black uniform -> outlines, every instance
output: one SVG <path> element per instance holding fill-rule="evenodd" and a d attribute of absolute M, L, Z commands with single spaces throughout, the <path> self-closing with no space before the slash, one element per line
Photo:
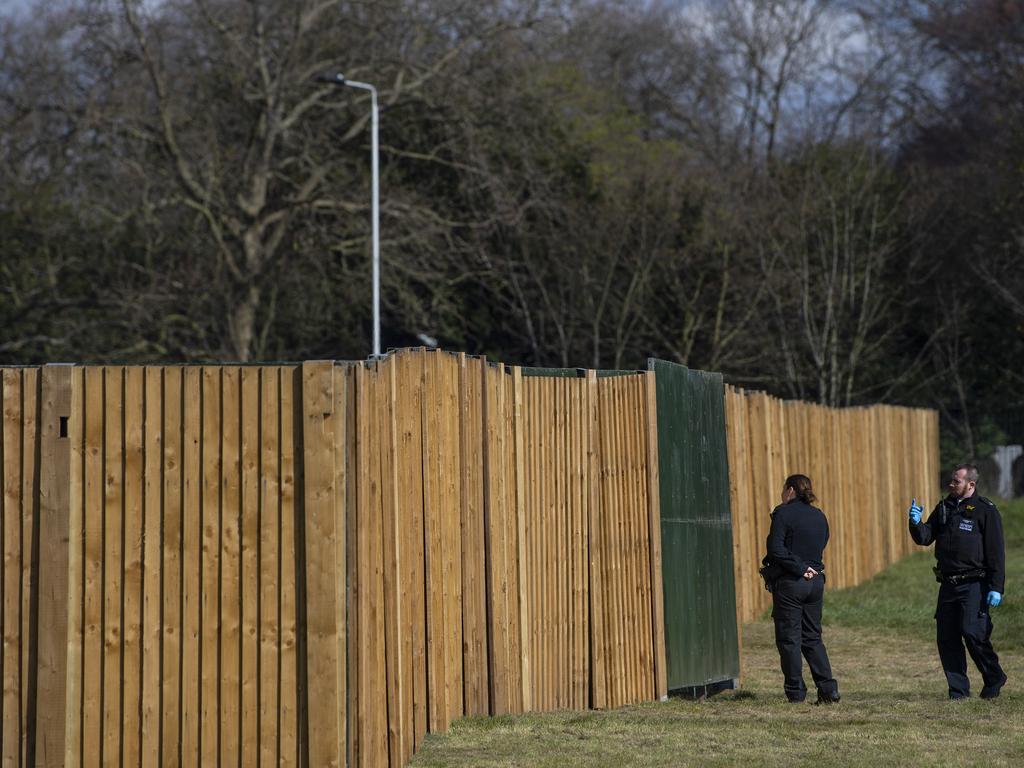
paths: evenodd
<path fill-rule="evenodd" d="M 821 625 L 824 585 L 823 551 L 829 539 L 828 521 L 820 509 L 795 499 L 774 509 L 767 544 L 767 561 L 782 574 L 772 581 L 773 609 L 776 641 L 784 678 L 784 690 L 790 701 L 797 702 L 805 699 L 807 690 L 803 680 L 801 654 L 807 661 L 821 699 L 838 700 L 838 686 L 832 674 L 827 653 L 821 638 Z M 810 580 L 802 578 L 809 565 L 819 574 Z"/>
<path fill-rule="evenodd" d="M 960 499 L 950 495 L 936 506 L 928 520 L 909 524 L 910 534 L 916 543 L 923 546 L 935 543 L 936 575 L 941 584 L 935 614 L 939 655 L 947 679 L 950 698 L 968 697 L 970 690 L 964 645 L 982 674 L 985 689 L 997 691 L 1006 679 L 990 640 L 992 625 L 986 597 L 990 589 L 1003 594 L 1005 583 L 1004 541 L 1000 514 L 992 501 L 978 495 Z"/>

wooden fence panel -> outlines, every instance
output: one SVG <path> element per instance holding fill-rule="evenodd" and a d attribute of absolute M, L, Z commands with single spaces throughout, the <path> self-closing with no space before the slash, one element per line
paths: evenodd
<path fill-rule="evenodd" d="M 825 554 L 830 588 L 857 585 L 911 551 L 902 512 L 913 495 L 926 504 L 934 503 L 937 493 L 933 483 L 938 471 L 936 418 L 934 412 L 889 406 L 831 409 L 815 404 L 782 401 L 759 392 L 749 392 L 729 387 L 725 393 L 738 619 L 747 622 L 762 613 L 772 602 L 757 572 L 770 522 L 769 511 L 777 505 L 782 484 L 788 474 L 803 473 L 811 477 L 830 524 L 831 539 Z M 865 492 L 865 477 L 871 480 Z"/>

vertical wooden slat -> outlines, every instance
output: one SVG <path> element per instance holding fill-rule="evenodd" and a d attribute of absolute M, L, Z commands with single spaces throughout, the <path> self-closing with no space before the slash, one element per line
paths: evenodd
<path fill-rule="evenodd" d="M 384 493 L 380 479 L 380 444 L 384 437 L 381 428 L 381 416 L 383 400 L 387 390 L 387 380 L 381 369 L 382 363 L 374 363 L 367 371 L 368 393 L 367 426 L 370 431 L 367 436 L 369 466 L 368 471 L 370 492 L 368 499 L 367 547 L 364 551 L 370 588 L 367 594 L 370 603 L 364 628 L 371 633 L 370 653 L 365 656 L 367 685 L 363 701 L 369 707 L 368 720 L 371 732 L 366 742 L 368 749 L 363 755 L 363 765 L 385 765 L 389 757 L 387 670 L 386 649 L 386 596 L 384 550 Z"/>
<path fill-rule="evenodd" d="M 636 628 L 638 624 L 637 610 L 636 571 L 634 520 L 634 500 L 629 485 L 629 430 L 626 416 L 630 409 L 628 393 L 628 378 L 624 376 L 614 377 L 617 406 L 614 410 L 617 452 L 618 497 L 620 501 L 620 528 L 622 536 L 622 548 L 619 553 L 623 571 L 622 589 L 624 610 L 622 620 L 625 655 L 622 661 L 626 673 L 628 690 L 627 703 L 638 701 L 640 648 L 637 639 Z"/>
<path fill-rule="evenodd" d="M 619 669 L 618 660 L 622 651 L 617 645 L 619 636 L 616 568 L 617 564 L 614 556 L 618 543 L 615 521 L 615 512 L 617 505 L 613 492 L 612 465 L 614 461 L 614 448 L 611 439 L 609 411 L 613 403 L 613 397 L 607 380 L 598 380 L 599 404 L 598 428 L 601 464 L 600 469 L 601 486 L 603 565 L 601 576 L 601 588 L 605 596 L 605 634 L 604 641 L 606 665 L 606 694 L 609 708 L 620 706 L 623 699 L 621 687 L 624 679 Z"/>
<path fill-rule="evenodd" d="M 184 765 L 200 765 L 199 734 L 201 716 L 200 703 L 201 675 L 199 667 L 200 641 L 200 606 L 201 598 L 200 567 L 201 531 L 200 512 L 203 486 L 200 460 L 201 420 L 201 370 L 196 367 L 183 368 L 183 397 L 181 463 L 181 555 L 182 583 L 180 640 L 181 646 L 181 726 L 181 760 Z"/>
<path fill-rule="evenodd" d="M 602 487 L 600 469 L 599 393 L 595 371 L 589 369 L 586 376 L 586 396 L 585 401 L 588 523 L 587 527 L 588 543 L 588 579 L 590 616 L 591 700 L 591 706 L 599 710 L 608 706 L 606 682 L 607 674 L 605 647 L 605 594 L 602 576 L 603 572 L 603 510 L 601 502 Z"/>
<path fill-rule="evenodd" d="M 124 660 L 123 691 L 124 709 L 123 764 L 137 766 L 141 759 L 142 708 L 142 629 L 143 547 L 142 510 L 143 480 L 144 373 L 142 367 L 135 366 L 124 369 L 124 478 Z"/>
<path fill-rule="evenodd" d="M 515 507 L 510 501 L 514 492 L 514 479 L 510 470 L 509 454 L 513 449 L 508 428 L 509 415 L 513 406 L 506 383 L 508 376 L 507 368 L 501 364 L 496 370 L 495 384 L 497 395 L 495 412 L 497 437 L 496 464 L 498 475 L 497 491 L 500 496 L 497 524 L 501 527 L 496 540 L 500 548 L 498 558 L 501 570 L 497 580 L 501 600 L 500 621 L 500 635 L 502 647 L 502 687 L 506 711 L 513 713 L 517 711 L 517 663 L 521 671 L 521 661 L 517 660 L 515 652 L 516 643 L 515 630 L 513 567 L 516 555 Z"/>
<path fill-rule="evenodd" d="M 389 399 L 391 412 L 392 478 L 393 483 L 396 527 L 394 533 L 397 556 L 402 565 L 397 574 L 398 585 L 397 606 L 403 621 L 398 625 L 397 657 L 401 680 L 402 692 L 398 714 L 401 730 L 404 735 L 402 761 L 403 765 L 415 751 L 417 746 L 416 699 L 426 693 L 418 690 L 415 647 L 417 637 L 422 636 L 423 626 L 422 608 L 418 611 L 413 607 L 418 603 L 422 605 L 422 572 L 422 539 L 421 518 L 422 490 L 417 497 L 410 489 L 419 486 L 422 469 L 421 461 L 411 462 L 412 444 L 411 419 L 419 417 L 419 403 L 414 398 L 418 368 L 412 365 L 412 356 L 408 352 L 394 354 L 392 361 L 393 383 Z"/>
<path fill-rule="evenodd" d="M 539 379 L 531 378 L 522 380 L 524 407 L 526 412 L 524 441 L 527 445 L 525 462 L 527 482 L 526 520 L 525 533 L 527 540 L 527 563 L 524 577 L 528 593 L 527 607 L 521 618 L 527 627 L 528 639 L 524 647 L 529 655 L 529 669 L 524 668 L 524 680 L 530 703 L 529 708 L 524 711 L 537 711 L 540 707 L 540 678 L 541 674 L 540 639 L 540 617 L 542 609 L 542 596 L 540 590 L 540 536 L 542 497 L 541 485 L 537 474 L 540 461 L 540 427 L 541 419 Z"/>
<path fill-rule="evenodd" d="M 631 423 L 633 466 L 632 485 L 634 489 L 635 505 L 635 527 L 638 538 L 638 547 L 639 617 L 638 624 L 643 668 L 641 697 L 646 700 L 659 698 L 656 688 L 656 671 L 654 636 L 654 581 L 661 575 L 652 568 L 651 545 L 654 534 L 653 529 L 660 527 L 660 519 L 653 526 L 650 514 L 651 497 L 654 491 L 647 486 L 649 476 L 647 462 L 649 455 L 647 443 L 649 437 L 646 419 L 646 400 L 647 380 L 644 374 L 630 376 L 631 386 Z"/>
<path fill-rule="evenodd" d="M 548 466 L 550 499 L 548 507 L 548 567 L 551 628 L 548 644 L 550 662 L 549 695 L 549 710 L 562 708 L 562 662 L 564 654 L 561 646 L 564 627 L 564 590 L 562 582 L 562 571 L 564 560 L 564 538 L 562 486 L 564 479 L 564 467 L 562 463 L 561 395 L 563 380 L 559 378 L 547 379 L 549 398 L 549 462 Z"/>
<path fill-rule="evenodd" d="M 565 408 L 566 379 L 556 377 L 552 382 L 555 398 L 553 447 L 555 452 L 554 473 L 555 490 L 554 545 L 553 559 L 555 566 L 555 580 L 556 630 L 554 656 L 556 673 L 554 707 L 563 710 L 568 704 L 566 697 L 568 657 L 566 645 L 567 625 L 567 566 L 568 562 L 566 481 L 568 477 L 565 443 L 566 433 Z"/>
<path fill-rule="evenodd" d="M 218 367 L 206 366 L 201 369 L 201 457 L 202 487 L 201 491 L 200 626 L 200 720 L 198 749 L 201 765 L 215 765 L 219 756 L 219 703 L 220 553 L 221 521 L 222 393 L 221 371 Z"/>
<path fill-rule="evenodd" d="M 3 601 L 1 622 L 3 646 L 0 662 L 2 666 L 3 694 L 0 704 L 0 735 L 3 764 L 17 765 L 20 761 L 24 713 L 21 700 L 21 673 L 20 664 L 22 575 L 22 483 L 22 391 L 21 372 L 13 369 L 2 369 L 3 432 L 2 437 L 2 529 L 3 543 L 2 588 Z"/>
<path fill-rule="evenodd" d="M 488 632 L 490 649 L 488 663 L 490 710 L 492 715 L 508 713 L 507 673 L 508 669 L 505 605 L 501 598 L 504 555 L 504 507 L 501 487 L 502 471 L 499 424 L 501 417 L 498 401 L 498 382 L 500 375 L 493 366 L 485 366 L 483 374 L 483 415 L 485 427 L 484 448 L 484 473 L 485 495 L 484 506 L 486 562 L 487 569 L 485 575 L 488 612 Z"/>
<path fill-rule="evenodd" d="M 28 745 L 27 761 L 40 766 L 63 766 L 64 751 L 68 637 L 68 538 L 70 447 L 66 433 L 71 397 L 71 367 L 46 365 L 41 369 L 25 369 L 23 440 L 25 450 L 22 483 L 23 493 L 22 564 L 31 562 L 33 506 L 38 492 L 38 584 L 32 584 L 33 569 L 22 569 L 22 619 L 29 617 L 29 596 L 38 593 L 36 671 L 28 668 L 32 654 L 21 653 L 26 673 L 36 675 L 35 745 Z M 22 694 L 28 693 L 29 677 L 22 673 Z M 36 473 L 36 435 L 41 471 Z M 41 401 L 36 402 L 36 381 L 40 383 Z M 32 633 L 21 630 L 22 640 L 28 640 Z M 40 422 L 34 418 L 38 406 Z M 60 433 L 64 419 L 64 437 Z M 23 619 L 22 627 L 29 627 Z"/>
<path fill-rule="evenodd" d="M 37 733 L 35 744 L 29 742 L 33 725 L 38 726 L 40 715 L 38 695 L 47 693 L 38 689 L 38 666 L 32 667 L 33 639 L 37 633 L 40 605 L 36 605 L 39 591 L 38 579 L 43 569 L 42 563 L 35 559 L 37 538 L 36 523 L 40 513 L 39 460 L 40 439 L 39 410 L 40 369 L 34 367 L 22 369 L 21 482 L 21 584 L 20 588 L 21 608 L 21 690 L 22 716 L 25 720 L 21 737 L 21 753 L 26 764 L 36 759 L 35 748 L 41 735 Z M 48 684 L 56 685 L 55 677 L 51 673 L 46 675 Z M 64 733 L 56 734 L 48 725 L 49 735 L 59 740 Z M 53 697 L 47 694 L 43 704 L 49 706 Z M 64 491 L 57 491 L 53 497 L 64 496 Z M 59 753 L 50 755 L 59 763 Z M 65 483 L 68 475 L 61 470 Z M 58 504 L 66 503 L 61 499 Z"/>
<path fill-rule="evenodd" d="M 76 768 L 82 764 L 81 704 L 82 688 L 84 613 L 84 550 L 84 420 L 85 416 L 84 371 L 80 366 L 71 370 L 71 392 L 68 428 L 68 439 L 70 444 L 68 548 L 69 552 L 67 608 L 68 624 L 67 676 L 65 712 L 64 766 Z"/>
<path fill-rule="evenodd" d="M 582 452 L 582 430 L 583 426 L 582 409 L 583 380 L 575 379 L 570 382 L 570 404 L 568 424 L 570 449 L 571 557 L 570 561 L 572 573 L 571 678 L 572 687 L 570 705 L 574 710 L 586 709 L 588 705 L 586 685 L 588 673 L 583 645 L 586 634 L 586 595 L 583 579 L 586 557 L 583 529 L 584 515 L 583 496 L 584 486 L 582 473 L 585 467 Z"/>
<path fill-rule="evenodd" d="M 181 561 L 182 525 L 182 367 L 168 367 L 164 369 L 162 540 L 162 679 L 161 753 L 163 763 L 180 763 L 181 730 L 181 609 L 182 576 Z"/>
<path fill-rule="evenodd" d="M 85 542 L 83 693 L 82 709 L 83 717 L 83 764 L 91 766 L 100 764 L 103 721 L 102 714 L 103 598 L 103 519 L 104 487 L 103 483 L 104 463 L 103 450 L 104 398 L 103 367 L 88 367 L 85 372 L 85 388 L 86 394 L 84 508 Z"/>
<path fill-rule="evenodd" d="M 120 760 L 122 744 L 122 687 L 121 683 L 123 598 L 122 591 L 122 547 L 123 525 L 122 487 L 123 467 L 123 368 L 109 366 L 105 370 L 104 381 L 106 405 L 104 424 L 104 507 L 103 588 L 104 610 L 103 692 L 103 739 L 101 745 L 102 760 L 106 763 L 116 763 Z"/>
<path fill-rule="evenodd" d="M 519 606 L 520 650 L 520 694 L 522 701 L 522 711 L 531 711 L 533 706 L 530 679 L 532 665 L 529 638 L 529 618 L 530 614 L 529 593 L 526 566 L 530 532 L 528 524 L 526 509 L 526 476 L 524 446 L 525 435 L 523 382 L 521 367 L 515 366 L 512 373 L 513 386 L 514 444 L 512 448 L 515 456 L 515 519 L 518 531 L 516 556 Z"/>
<path fill-rule="evenodd" d="M 438 352 L 426 355 L 423 406 L 425 416 L 423 431 L 425 550 L 427 597 L 427 674 L 429 718 L 428 732 L 444 732 L 448 726 L 447 715 L 448 709 L 445 685 L 447 679 L 444 634 L 444 593 L 442 549 L 443 545 L 443 501 L 441 493 L 440 432 L 441 427 L 437 402 L 439 391 L 437 367 Z"/>
<path fill-rule="evenodd" d="M 398 518 L 398 480 L 395 450 L 397 435 L 395 419 L 395 400 L 397 396 L 397 384 L 395 374 L 395 358 L 391 356 L 377 364 L 378 396 L 375 410 L 377 442 L 377 460 L 381 493 L 381 517 L 384 601 L 383 607 L 386 662 L 388 752 L 391 765 L 404 765 L 406 747 L 405 716 L 405 700 L 406 692 L 400 634 L 405 624 L 400 597 L 400 574 L 403 566 L 401 549 L 399 541 L 400 525 Z"/>
<path fill-rule="evenodd" d="M 392 726 L 396 733 L 401 733 L 403 764 L 416 749 L 426 732 L 426 703 L 428 692 L 426 682 L 423 553 L 423 478 L 420 389 L 423 369 L 423 353 L 404 351 L 391 356 L 384 368 L 383 393 L 385 409 L 380 415 L 383 426 L 381 453 L 388 520 L 386 561 L 403 563 L 395 574 L 396 602 L 388 614 L 389 631 L 396 634 L 392 669 L 387 670 L 401 690 L 394 692 L 395 720 Z M 398 624 L 395 610 L 402 618 Z"/>
<path fill-rule="evenodd" d="M 503 620 L 502 635 L 505 645 L 506 675 L 505 684 L 507 705 L 510 713 L 522 712 L 523 684 L 522 612 L 519 598 L 521 577 L 518 561 L 520 549 L 520 531 L 518 515 L 515 415 L 515 387 L 513 370 L 507 366 L 499 366 L 498 385 L 501 391 L 499 428 L 500 442 L 502 511 L 502 559 L 506 572 L 500 579 L 503 591 Z"/>
<path fill-rule="evenodd" d="M 544 545 L 546 492 L 543 469 L 546 457 L 545 452 L 546 443 L 545 428 L 548 416 L 545 410 L 544 380 L 540 378 L 530 378 L 529 383 L 533 392 L 533 448 L 531 482 L 534 487 L 534 510 L 531 521 L 533 530 L 532 540 L 531 579 L 534 598 L 531 602 L 531 611 L 533 682 L 533 711 L 543 711 L 547 704 L 544 683 L 546 672 L 546 656 L 544 652 L 545 627 L 547 604 L 544 586 L 545 549 Z"/>
<path fill-rule="evenodd" d="M 240 643 L 241 597 L 241 530 L 240 379 L 239 367 L 225 366 L 222 370 L 222 504 L 220 558 L 221 581 L 220 618 L 220 760 L 222 766 L 239 764 L 241 749 L 241 647 Z"/>
<path fill-rule="evenodd" d="M 560 380 L 546 377 L 545 386 L 547 399 L 546 410 L 548 417 L 546 424 L 547 454 L 545 470 L 548 499 L 546 506 L 545 537 L 546 591 L 548 599 L 546 651 L 547 663 L 547 710 L 554 710 L 560 707 L 560 666 L 561 600 L 560 569 L 562 560 L 560 490 L 564 470 L 559 465 L 560 450 L 559 417 L 559 402 Z"/>
<path fill-rule="evenodd" d="M 589 651 L 589 643 L 591 631 L 589 566 L 590 560 L 590 550 L 589 469 L 588 440 L 589 431 L 588 386 L 585 378 L 582 374 L 576 381 L 577 398 L 576 407 L 576 439 L 578 487 L 578 530 L 577 581 L 580 594 L 579 607 L 581 624 L 577 645 L 577 652 L 581 667 L 581 676 L 577 682 L 579 709 L 587 709 L 591 707 L 590 683 L 592 675 L 591 659 Z"/>
<path fill-rule="evenodd" d="M 349 428 L 346 443 L 347 461 L 349 465 L 348 481 L 346 491 L 346 576 L 348 587 L 347 635 L 348 641 L 347 651 L 348 747 L 348 766 L 358 766 L 361 727 L 359 721 L 361 706 L 359 694 L 360 652 L 361 633 L 359 627 L 359 612 L 362 600 L 358 556 L 360 509 L 360 495 L 366 490 L 362 488 L 361 453 L 364 447 L 360 440 L 361 434 L 358 389 L 362 386 L 360 364 L 351 367 L 347 397 L 347 413 Z"/>
<path fill-rule="evenodd" d="M 644 430 L 646 453 L 648 518 L 650 549 L 650 574 L 653 630 L 652 634 L 655 683 L 655 698 L 664 699 L 668 693 L 664 606 L 662 570 L 659 457 L 658 450 L 656 383 L 654 371 L 650 371 L 645 374 L 644 386 L 645 404 L 643 411 L 645 421 Z"/>
<path fill-rule="evenodd" d="M 463 569 L 463 615 L 465 656 L 464 661 L 464 695 L 467 715 L 488 714 L 487 634 L 486 625 L 483 531 L 483 452 L 482 448 L 483 428 L 481 417 L 481 360 L 460 355 L 459 360 L 461 492 Z"/>
<path fill-rule="evenodd" d="M 540 396 L 540 463 L 538 469 L 539 483 L 541 490 L 540 515 L 538 530 L 540 545 L 538 572 L 540 579 L 540 609 L 536 618 L 540 626 L 540 648 L 538 654 L 542 672 L 539 681 L 539 710 L 547 711 L 553 708 L 553 694 L 554 660 L 551 646 L 553 606 L 552 549 L 552 527 L 554 512 L 553 473 L 547 470 L 553 462 L 552 429 L 553 404 L 551 381 L 545 377 L 539 380 Z"/>
<path fill-rule="evenodd" d="M 280 736 L 280 766 L 299 765 L 299 729 L 297 635 L 296 540 L 296 452 L 298 448 L 295 423 L 296 407 L 301 404 L 301 382 L 296 393 L 296 379 L 302 372 L 296 367 L 285 367 L 281 373 L 280 430 L 281 444 L 281 525 L 281 604 L 280 635 L 281 639 L 280 712 L 278 729 Z"/>
<path fill-rule="evenodd" d="M 378 461 L 379 449 L 374 442 L 375 411 L 373 407 L 377 403 L 378 378 L 375 370 L 358 367 L 356 373 L 358 434 L 358 489 L 357 557 L 359 657 L 357 677 L 359 707 L 358 726 L 357 764 L 369 766 L 382 765 L 387 762 L 387 706 L 385 674 L 381 510 Z"/>
<path fill-rule="evenodd" d="M 241 371 L 241 548 L 240 577 L 242 589 L 241 604 L 241 749 L 240 760 L 242 766 L 255 766 L 259 760 L 259 593 L 260 588 L 259 545 L 261 505 L 260 486 L 260 440 L 262 427 L 259 370 L 255 367 L 243 367 Z"/>
<path fill-rule="evenodd" d="M 442 517 L 443 521 L 442 550 L 445 598 L 443 602 L 447 709 L 446 720 L 449 724 L 464 714 L 463 687 L 462 557 L 459 440 L 458 416 L 459 412 L 458 375 L 457 358 L 444 352 L 438 359 L 441 374 L 442 396 L 440 407 L 442 418 L 442 475 L 439 479 L 442 487 Z"/>
<path fill-rule="evenodd" d="M 620 436 L 617 416 L 622 408 L 617 376 L 603 381 L 609 396 L 601 399 L 605 407 L 603 423 L 607 444 L 606 456 L 610 498 L 608 521 L 610 529 L 608 557 L 612 579 L 610 584 L 613 634 L 610 647 L 614 661 L 610 671 L 614 669 L 616 698 L 614 706 L 620 706 L 629 702 L 632 689 L 632 680 L 629 649 L 629 634 L 626 619 L 628 608 L 626 597 L 626 587 L 628 576 L 626 560 L 623 556 L 626 543 L 625 535 L 623 498 Z"/>
<path fill-rule="evenodd" d="M 143 473 L 141 520 L 143 541 L 142 618 L 142 688 L 141 759 L 144 766 L 159 766 L 161 746 L 161 719 L 162 628 L 161 621 L 162 602 L 161 585 L 162 563 L 162 523 L 163 401 L 163 370 L 158 367 L 147 367 L 144 372 Z M 88 400 L 87 419 L 92 419 L 92 401 Z"/>
<path fill-rule="evenodd" d="M 347 523 L 348 501 L 347 489 L 348 479 L 347 447 L 350 427 L 348 404 L 350 367 L 332 366 L 334 399 L 333 403 L 334 487 L 333 497 L 335 576 L 335 603 L 332 618 L 335 624 L 337 657 L 334 670 L 338 695 L 338 719 L 340 736 L 342 741 L 339 759 L 343 764 L 347 759 L 348 684 L 346 649 L 347 645 Z M 408 732 L 411 740 L 411 711 L 410 707 Z M 411 754 L 411 749 L 402 760 L 407 761 Z"/>
<path fill-rule="evenodd" d="M 278 762 L 278 731 L 280 652 L 280 548 L 281 544 L 280 513 L 280 369 L 273 367 L 262 367 L 260 371 L 261 430 L 260 435 L 260 507 L 259 536 L 260 641 L 259 732 L 260 764 L 264 766 L 276 766 Z"/>
<path fill-rule="evenodd" d="M 341 571 L 337 562 L 334 498 L 335 468 L 333 422 L 335 408 L 333 366 L 330 362 L 303 363 L 302 371 L 303 397 L 304 502 L 306 539 L 307 661 L 310 732 L 309 757 L 311 765 L 336 766 L 344 762 L 344 725 L 339 719 L 340 710 L 337 669 L 343 660 L 339 657 L 337 626 L 334 616 L 337 604 L 336 590 L 341 586 Z"/>
<path fill-rule="evenodd" d="M 516 566 L 519 549 L 519 533 L 517 517 L 517 493 L 514 416 L 514 384 L 511 372 L 506 365 L 502 377 L 504 405 L 503 436 L 505 448 L 504 453 L 505 523 L 506 527 L 505 534 L 506 543 L 505 558 L 509 565 L 506 586 L 507 621 L 506 628 L 508 647 L 508 690 L 510 711 L 517 713 L 522 712 L 522 651 L 521 647 L 522 621 L 518 596 L 519 590 L 519 572 Z"/>

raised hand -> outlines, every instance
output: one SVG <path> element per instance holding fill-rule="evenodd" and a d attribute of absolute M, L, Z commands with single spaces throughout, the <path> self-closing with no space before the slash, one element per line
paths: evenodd
<path fill-rule="evenodd" d="M 908 510 L 908 517 L 912 523 L 917 524 L 921 521 L 923 511 L 923 507 L 917 504 L 916 498 L 914 498 L 910 507 Z"/>

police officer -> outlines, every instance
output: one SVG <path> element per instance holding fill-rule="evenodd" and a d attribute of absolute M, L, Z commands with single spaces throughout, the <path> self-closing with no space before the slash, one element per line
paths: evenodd
<path fill-rule="evenodd" d="M 832 704 L 840 701 L 837 681 L 833 678 L 827 653 L 821 637 L 821 622 L 824 587 L 823 551 L 829 539 L 828 521 L 822 511 L 813 505 L 816 500 L 808 476 L 792 475 L 786 479 L 782 493 L 782 504 L 774 509 L 767 544 L 767 563 L 779 574 L 771 582 L 776 642 L 784 678 L 784 692 L 791 703 L 803 702 L 808 692 L 803 679 L 801 653 L 807 661 L 818 692 L 817 704 Z"/>
<path fill-rule="evenodd" d="M 936 579 L 941 583 L 935 615 L 939 656 L 947 679 L 949 699 L 966 699 L 970 694 L 964 644 L 982 675 L 984 686 L 980 694 L 983 699 L 996 699 L 1007 679 L 990 640 L 992 624 L 988 609 L 1001 603 L 1004 590 L 1004 541 L 1000 514 L 992 501 L 975 493 L 978 476 L 977 466 L 961 463 L 952 473 L 949 484 L 949 495 L 936 506 L 927 521 L 922 521 L 922 508 L 914 499 L 908 512 L 910 534 L 917 544 L 927 546 L 935 541 Z"/>

